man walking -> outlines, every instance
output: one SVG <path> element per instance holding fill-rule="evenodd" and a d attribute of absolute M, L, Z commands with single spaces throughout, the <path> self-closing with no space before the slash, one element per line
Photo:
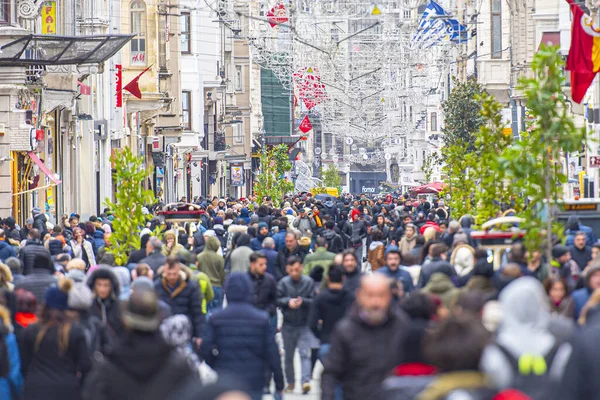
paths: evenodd
<path fill-rule="evenodd" d="M 315 267 L 319 266 L 323 268 L 325 274 L 326 274 L 330 264 L 332 263 L 335 257 L 335 254 L 328 251 L 328 244 L 326 239 L 320 236 L 316 238 L 315 245 L 315 252 L 307 255 L 304 260 L 304 275 L 310 276 L 311 272 Z"/>
<path fill-rule="evenodd" d="M 278 266 L 281 272 L 282 277 L 286 274 L 287 261 L 290 257 L 295 256 L 299 258 L 301 263 L 305 259 L 306 253 L 300 246 L 297 238 L 294 232 L 288 232 L 285 237 L 285 247 L 279 250 L 278 255 Z"/>
<path fill-rule="evenodd" d="M 388 278 L 380 274 L 362 277 L 360 286 L 356 296 L 356 301 L 349 314 L 337 323 L 331 336 L 331 345 L 330 352 L 324 361 L 324 371 L 322 377 L 322 400 L 331 400 L 335 399 L 335 386 L 341 382 L 345 400 L 360 400 L 370 398 L 391 370 L 402 362 L 402 349 L 405 333 L 409 325 L 409 319 L 398 310 L 392 310 L 392 293 Z"/>
<path fill-rule="evenodd" d="M 207 237 L 206 244 L 204 250 L 197 257 L 197 264 L 198 270 L 204 273 L 209 277 L 212 287 L 214 295 L 213 299 L 208 305 L 208 312 L 218 311 L 218 310 L 222 309 L 223 301 L 223 286 L 225 281 L 224 260 L 217 252 L 220 247 L 220 241 L 215 237 Z"/>
<path fill-rule="evenodd" d="M 363 241 L 367 236 L 367 231 L 366 226 L 364 222 L 360 220 L 360 210 L 356 208 L 351 211 L 351 220 L 346 223 L 343 230 L 343 233 L 346 237 L 348 246 L 354 249 L 359 265 L 362 265 L 363 255 Z"/>
<path fill-rule="evenodd" d="M 212 315 L 208 321 L 201 348 L 202 354 L 207 363 L 218 373 L 224 375 L 231 375 L 241 380 L 249 389 L 249 394 L 253 400 L 262 400 L 264 379 L 266 371 L 273 371 L 275 379 L 276 392 L 281 392 L 284 386 L 283 375 L 277 346 L 275 340 L 274 333 L 270 325 L 268 314 L 252 305 L 252 281 L 247 273 L 232 273 L 226 283 L 225 290 L 229 304 L 225 309 Z M 266 270 L 266 260 L 264 260 L 264 267 Z"/>
<path fill-rule="evenodd" d="M 302 390 L 304 394 L 310 392 L 311 364 L 311 333 L 307 323 L 315 289 L 314 282 L 310 277 L 303 275 L 303 266 L 300 258 L 293 256 L 288 259 L 286 268 L 288 275 L 279 281 L 277 289 L 277 303 L 283 314 L 283 323 L 282 332 L 285 354 L 285 372 L 287 383 L 286 392 L 293 392 L 295 385 L 294 356 L 297 347 L 299 352 L 301 361 L 301 376 Z"/>
<path fill-rule="evenodd" d="M 386 260 L 386 265 L 376 271 L 402 284 L 404 293 L 409 294 L 414 288 L 414 286 L 412 278 L 409 272 L 401 267 L 401 254 L 400 249 L 396 245 L 388 246 L 385 252 Z"/>

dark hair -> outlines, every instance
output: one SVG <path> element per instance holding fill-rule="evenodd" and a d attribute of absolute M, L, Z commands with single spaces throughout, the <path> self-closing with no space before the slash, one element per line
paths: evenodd
<path fill-rule="evenodd" d="M 282 230 L 286 230 L 288 227 L 288 222 L 287 218 L 283 217 L 279 219 L 279 229 Z"/>
<path fill-rule="evenodd" d="M 406 252 L 401 255 L 403 265 L 408 266 L 416 265 L 418 262 L 418 257 L 410 252 Z"/>
<path fill-rule="evenodd" d="M 475 249 L 474 257 L 476 260 L 481 259 L 487 259 L 488 255 L 488 253 L 487 249 L 486 249 L 479 247 Z"/>
<path fill-rule="evenodd" d="M 415 244 L 418 245 L 425 245 L 425 240 L 424 236 L 418 234 L 415 240 Z M 416 233 L 418 233 L 418 230 L 415 229 Z"/>
<path fill-rule="evenodd" d="M 69 344 L 69 337 L 71 329 L 71 324 L 64 311 L 61 310 L 44 307 L 41 312 L 38 323 L 41 327 L 36 336 L 34 344 L 34 352 L 37 352 L 46 334 L 50 328 L 55 327 L 57 328 L 58 336 L 58 351 L 59 355 L 63 355 L 67 352 Z"/>
<path fill-rule="evenodd" d="M 582 235 L 587 237 L 586 233 L 582 231 L 577 231 L 576 233 L 575 231 L 574 238 L 578 236 L 582 236 Z"/>
<path fill-rule="evenodd" d="M 431 245 L 430 250 L 429 250 L 432 256 L 432 257 L 436 258 L 441 256 L 443 254 L 448 252 L 448 247 L 445 243 L 439 242 Z"/>
<path fill-rule="evenodd" d="M 144 276 L 149 277 L 151 268 L 150 267 L 148 264 L 144 263 L 138 263 L 135 269 L 137 277 L 139 277 Z"/>
<path fill-rule="evenodd" d="M 53 233 L 60 234 L 64 231 L 63 230 L 62 228 L 59 224 L 55 224 L 57 225 L 54 225 L 53 229 Z"/>
<path fill-rule="evenodd" d="M 411 319 L 417 319 L 430 320 L 436 311 L 436 306 L 429 295 L 419 291 L 416 291 L 409 296 L 404 298 L 400 304 L 401 309 L 408 314 Z"/>
<path fill-rule="evenodd" d="M 32 293 L 23 289 L 17 289 L 14 293 L 16 298 L 16 302 L 17 312 L 31 313 L 35 313 L 37 310 L 37 301 L 35 295 Z"/>
<path fill-rule="evenodd" d="M 522 243 L 514 243 L 510 248 L 510 253 L 509 251 L 508 257 L 509 261 L 511 261 L 519 264 L 524 262 L 525 254 L 525 249 Z"/>
<path fill-rule="evenodd" d="M 259 260 L 260 259 L 267 259 L 267 257 L 264 252 L 260 251 L 254 251 L 250 256 L 250 262 L 253 263 Z"/>
<path fill-rule="evenodd" d="M 458 298 L 454 306 L 461 311 L 470 313 L 475 317 L 479 316 L 486 302 L 490 299 L 490 295 L 480 290 L 473 289 L 461 293 Z"/>
<path fill-rule="evenodd" d="M 343 268 L 337 265 L 333 264 L 331 264 L 327 273 L 327 276 L 330 283 L 342 283 L 344 275 L 344 271 Z"/>
<path fill-rule="evenodd" d="M 326 229 L 330 229 L 330 230 L 334 229 L 335 225 L 335 222 L 332 220 L 328 220 L 325 224 Z"/>
<path fill-rule="evenodd" d="M 293 265 L 297 263 L 302 263 L 302 261 L 300 257 L 296 256 L 291 256 L 287 258 L 287 260 L 286 265 L 288 266 Z"/>
<path fill-rule="evenodd" d="M 385 236 L 384 236 L 383 232 L 378 229 L 373 232 L 372 233 L 372 241 L 381 241 L 383 240 Z"/>
<path fill-rule="evenodd" d="M 180 266 L 181 264 L 178 257 L 176 256 L 169 256 L 166 261 L 165 265 L 166 269 L 171 269 L 177 266 Z"/>
<path fill-rule="evenodd" d="M 69 217 L 68 221 L 71 222 L 76 220 L 79 221 L 79 217 L 74 215 L 74 216 Z"/>
<path fill-rule="evenodd" d="M 342 260 L 346 258 L 345 257 L 349 255 L 353 256 L 356 262 L 358 263 L 358 259 L 357 257 L 354 249 L 345 249 L 342 253 Z"/>
<path fill-rule="evenodd" d="M 567 284 L 565 280 L 563 279 L 558 278 L 554 277 L 548 277 L 548 278 L 544 280 L 543 284 L 546 294 L 548 294 L 555 283 L 560 283 L 563 287 L 565 292 L 565 296 L 568 296 L 570 292 Z"/>
<path fill-rule="evenodd" d="M 478 371 L 482 354 L 490 339 L 489 333 L 478 319 L 468 314 L 450 315 L 448 318 L 440 323 L 432 330 L 426 333 L 424 340 L 424 352 L 425 358 L 442 372 L 467 371 Z"/>
<path fill-rule="evenodd" d="M 32 238 L 30 239 L 39 240 L 41 239 L 41 235 L 40 231 L 36 228 L 33 228 L 28 231 L 28 235 Z"/>
<path fill-rule="evenodd" d="M 324 237 L 320 236 L 318 236 L 315 241 L 316 246 L 320 247 L 318 248 L 326 247 L 328 246 L 328 242 L 327 241 Z"/>
<path fill-rule="evenodd" d="M 88 221 L 88 222 L 85 223 L 85 233 L 89 235 L 93 235 L 96 229 L 93 223 Z"/>

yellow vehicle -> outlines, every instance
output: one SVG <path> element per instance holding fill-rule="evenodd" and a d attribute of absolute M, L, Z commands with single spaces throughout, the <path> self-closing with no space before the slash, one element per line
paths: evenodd
<path fill-rule="evenodd" d="M 312 195 L 313 193 L 313 197 L 318 194 L 324 194 L 333 197 L 337 198 L 339 196 L 339 192 L 338 188 L 330 187 L 323 187 L 319 188 L 312 188 L 311 191 Z"/>

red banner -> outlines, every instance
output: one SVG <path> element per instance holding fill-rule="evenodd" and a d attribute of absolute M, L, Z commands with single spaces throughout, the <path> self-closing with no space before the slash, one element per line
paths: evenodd
<path fill-rule="evenodd" d="M 117 64 L 115 65 L 116 73 L 116 78 L 115 82 L 116 88 L 116 108 L 122 108 L 122 66 L 121 64 Z"/>

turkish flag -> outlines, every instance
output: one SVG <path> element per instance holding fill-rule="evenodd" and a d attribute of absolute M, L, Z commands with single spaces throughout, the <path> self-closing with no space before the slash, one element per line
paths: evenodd
<path fill-rule="evenodd" d="M 143 98 L 142 97 L 138 82 L 141 76 L 150 69 L 152 65 L 148 67 L 138 75 L 131 81 L 126 85 L 122 88 L 125 90 L 129 91 L 131 94 L 139 99 Z"/>
<path fill-rule="evenodd" d="M 570 6 L 573 17 L 572 21 L 571 40 L 571 45 L 565 68 L 571 72 L 571 87 L 572 97 L 575 102 L 580 103 L 583 99 L 596 74 L 600 69 L 600 30 L 593 25 L 593 19 L 582 11 L 580 7 L 571 0 L 567 0 Z"/>
<path fill-rule="evenodd" d="M 267 19 L 272 28 L 280 24 L 282 24 L 288 21 L 287 12 L 285 7 L 283 3 L 279 3 L 273 7 L 267 14 Z"/>
<path fill-rule="evenodd" d="M 91 87 L 88 85 L 83 84 L 83 83 L 78 81 L 78 85 L 80 89 L 80 94 L 83 95 L 90 95 L 91 93 Z"/>
<path fill-rule="evenodd" d="M 305 116 L 299 126 L 299 130 L 304 133 L 306 133 L 311 130 L 313 129 L 313 127 L 308 117 L 309 116 Z"/>

